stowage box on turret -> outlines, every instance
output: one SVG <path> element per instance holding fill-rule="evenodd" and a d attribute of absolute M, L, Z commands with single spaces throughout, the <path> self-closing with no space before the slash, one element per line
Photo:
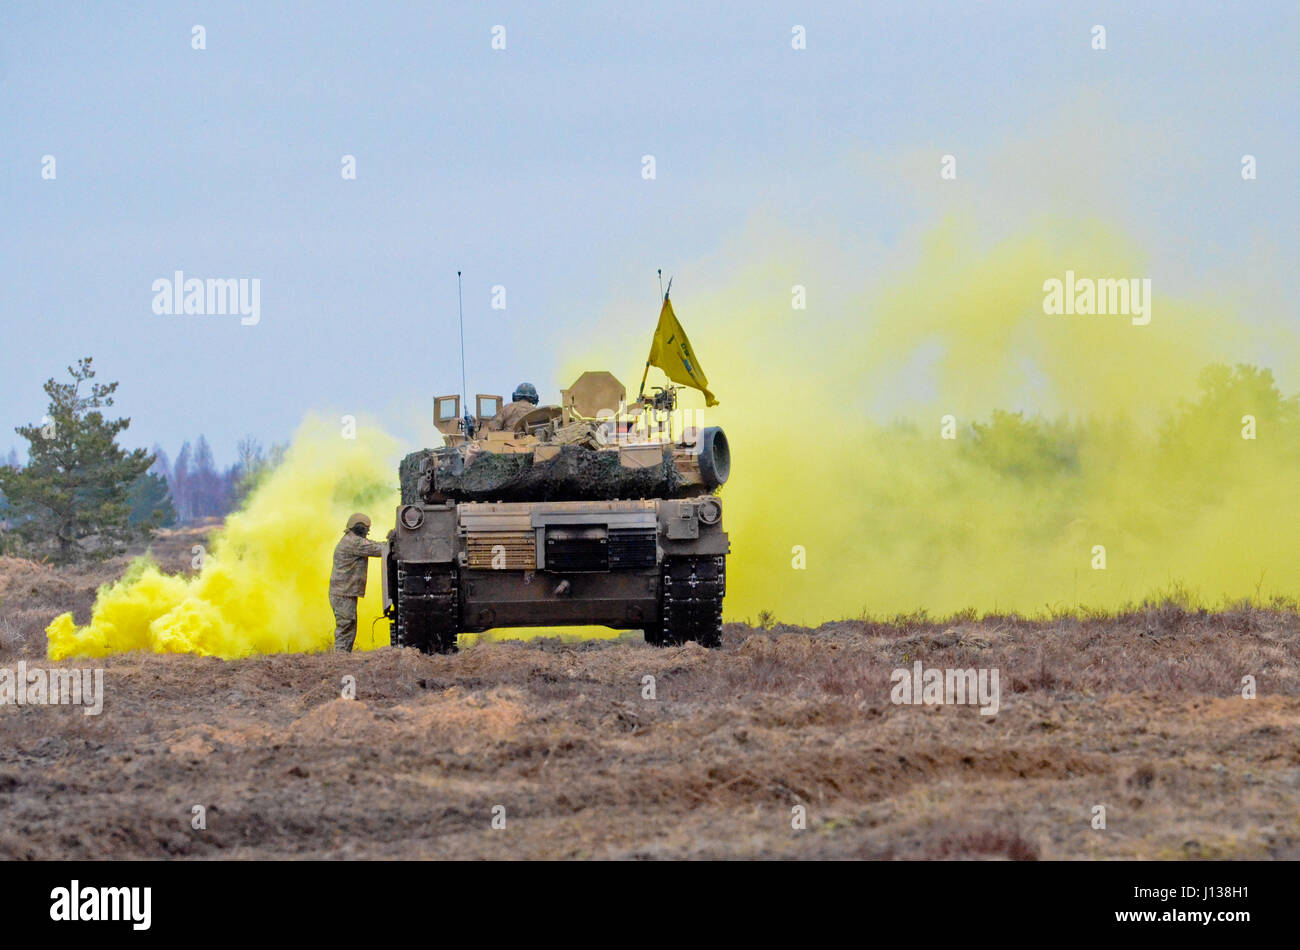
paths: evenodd
<path fill-rule="evenodd" d="M 688 428 L 677 438 L 670 432 L 677 391 L 670 387 L 624 408 L 624 386 L 609 372 L 586 372 L 562 396 L 560 405 L 533 407 L 517 402 L 505 407 L 499 395 L 476 395 L 475 413 L 462 413 L 459 395 L 434 399 L 434 422 L 447 444 L 407 455 L 400 465 L 401 499 L 384 569 L 384 604 L 396 645 L 414 646 L 425 652 L 454 652 L 457 634 L 499 627 L 592 625 L 643 630 L 648 643 L 668 646 L 692 640 L 709 647 L 719 646 L 728 538 L 721 525 L 722 505 L 717 492 L 730 473 L 730 452 L 721 428 Z"/>

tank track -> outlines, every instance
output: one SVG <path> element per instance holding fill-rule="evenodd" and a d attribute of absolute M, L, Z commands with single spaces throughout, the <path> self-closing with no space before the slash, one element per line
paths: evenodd
<path fill-rule="evenodd" d="M 646 631 L 647 642 L 657 645 L 669 646 L 680 645 L 692 640 L 707 648 L 716 648 L 721 645 L 722 627 L 722 603 L 725 593 L 725 556 L 669 557 L 663 563 L 661 575 L 661 623 Z"/>
<path fill-rule="evenodd" d="M 397 569 L 396 618 L 392 625 L 394 646 L 413 646 L 426 654 L 456 652 L 459 611 L 458 575 L 451 566 L 406 563 L 398 561 Z"/>

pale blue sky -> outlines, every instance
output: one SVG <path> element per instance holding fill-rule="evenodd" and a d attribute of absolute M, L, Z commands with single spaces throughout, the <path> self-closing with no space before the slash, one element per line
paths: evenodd
<path fill-rule="evenodd" d="M 908 176 L 881 172 L 915 160 L 929 177 L 940 153 L 958 154 L 967 197 L 984 189 L 984 207 L 1014 212 L 1091 210 L 1131 230 L 1165 280 L 1195 283 L 1245 273 L 1263 300 L 1295 317 L 1300 93 L 1296 4 L 1134 3 L 776 3 L 518 4 L 439 3 L 4 3 L 0 7 L 0 453 L 24 445 L 11 429 L 42 414 L 41 382 L 86 353 L 121 387 L 118 409 L 134 418 L 125 442 L 176 449 L 204 432 L 224 465 L 245 432 L 267 443 L 288 438 L 306 411 L 371 413 L 403 439 L 417 439 L 433 392 L 459 390 L 455 270 L 464 270 L 470 391 L 505 392 L 526 377 L 553 400 L 575 339 L 641 320 L 647 343 L 655 314 L 654 269 L 677 274 L 676 299 L 694 285 L 717 287 L 745 268 L 726 256 L 755 221 L 846 249 L 894 248 L 946 207 Z M 189 276 L 261 278 L 261 324 L 244 328 L 236 317 L 155 316 L 150 284 L 180 268 Z M 1018 146 L 1049 155 L 1070 151 L 1051 187 L 998 171 Z M 695 312 L 686 322 L 704 359 L 726 358 L 703 348 L 709 315 Z M 1244 192 L 1237 170 L 1242 152 L 1258 156 L 1261 177 Z M 488 309 L 491 285 L 507 286 L 507 312 Z M 1093 23 L 1107 26 L 1107 52 L 1088 48 Z M 340 178 L 342 155 L 357 156 L 357 181 Z M 641 179 L 641 155 L 657 157 L 657 180 Z M 808 49 L 791 50 L 792 25 L 806 26 Z M 56 156 L 57 180 L 41 180 L 41 157 Z M 489 48 L 494 24 L 506 26 L 507 50 Z M 191 25 L 205 26 L 207 50 L 191 49 Z"/>

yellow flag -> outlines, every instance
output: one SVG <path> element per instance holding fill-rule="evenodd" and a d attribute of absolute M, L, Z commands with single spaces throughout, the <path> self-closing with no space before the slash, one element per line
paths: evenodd
<path fill-rule="evenodd" d="M 702 391 L 710 408 L 719 402 L 708 389 L 707 379 L 685 334 L 673 311 L 670 301 L 665 298 L 654 337 L 648 363 L 661 368 L 671 381 Z"/>

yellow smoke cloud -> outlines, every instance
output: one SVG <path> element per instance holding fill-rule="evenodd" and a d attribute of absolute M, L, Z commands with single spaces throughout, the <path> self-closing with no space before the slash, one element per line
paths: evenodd
<path fill-rule="evenodd" d="M 244 509 L 229 516 L 223 529 L 215 535 L 197 576 L 167 576 L 145 560 L 137 561 L 121 580 L 99 591 L 90 624 L 78 630 L 70 614 L 58 616 L 47 628 L 49 658 L 96 656 L 133 650 L 194 653 L 232 658 L 258 653 L 323 651 L 333 647 L 334 618 L 326 597 L 332 552 L 351 513 L 364 510 L 373 518 L 372 537 L 382 540 L 397 504 L 396 475 L 397 441 L 369 426 L 359 427 L 355 439 L 342 439 L 338 426 L 310 417 L 300 427 L 282 465 L 270 473 L 249 498 Z M 368 649 L 389 644 L 387 621 L 371 624 L 382 613 L 379 559 L 371 559 L 366 596 L 359 601 L 356 649 Z"/>
<path fill-rule="evenodd" d="M 922 609 L 942 615 L 970 608 L 1031 613 L 1080 607 L 1112 610 L 1168 591 L 1209 606 L 1228 599 L 1300 595 L 1300 427 L 1295 400 L 1282 399 L 1268 378 L 1205 367 L 1247 358 L 1261 331 L 1222 306 L 1203 306 L 1154 281 L 1151 324 L 1136 327 L 1128 316 L 1043 314 L 1044 281 L 1073 272 L 1091 278 L 1149 277 L 1149 265 L 1127 241 L 1094 222 L 1054 222 L 985 248 L 973 229 L 947 223 L 928 236 L 914 265 L 874 289 L 850 289 L 809 278 L 809 268 L 770 261 L 715 293 L 680 298 L 677 311 L 723 404 L 703 421 L 725 427 L 733 450 L 732 478 L 721 491 L 731 543 L 725 616 L 744 620 L 767 608 L 782 620 L 810 623 L 865 614 L 879 616 Z M 791 309 L 791 287 L 806 284 L 808 310 Z M 1242 439 L 1243 415 L 1257 417 L 1256 439 Z M 956 439 L 942 439 L 942 419 L 954 416 Z M 1273 353 L 1273 365 L 1296 366 L 1293 353 Z"/>
<path fill-rule="evenodd" d="M 1236 598 L 1300 597 L 1300 407 L 1264 374 L 1211 366 L 1250 360 L 1253 340 L 1283 338 L 1270 326 L 1247 322 L 1221 303 L 1202 305 L 1154 282 L 1151 323 L 1135 327 L 1127 316 L 1044 315 L 1043 282 L 1072 270 L 1082 278 L 1150 277 L 1143 255 L 1114 233 L 1094 223 L 1052 222 L 1009 240 L 983 247 L 973 229 L 944 224 L 925 239 L 915 263 L 875 288 L 815 278 L 814 258 L 758 261 L 723 290 L 676 296 L 677 309 L 722 404 L 696 421 L 725 426 L 733 451 L 732 479 L 721 492 L 731 544 L 725 617 L 744 620 L 767 608 L 783 621 L 806 622 L 903 612 L 1112 610 L 1168 591 L 1208 606 Z M 197 577 L 169 577 L 143 562 L 99 594 L 90 625 L 78 629 L 66 613 L 47 628 L 52 659 L 139 649 L 236 657 L 256 653 L 329 649 L 334 622 L 326 598 L 330 556 L 349 512 L 368 511 L 381 538 L 397 502 L 395 460 L 406 449 L 370 427 L 349 442 L 331 425 L 310 418 L 301 428 L 285 461 L 228 521 Z M 564 384 L 586 369 L 624 365 L 623 382 L 636 386 L 657 310 L 647 307 L 619 315 L 628 335 L 566 368 Z M 388 626 L 379 617 L 380 585 L 376 561 L 359 612 L 358 649 L 388 644 Z M 1271 352 L 1269 364 L 1294 371 L 1300 362 L 1293 345 Z M 792 310 L 788 288 L 806 284 L 807 310 Z M 956 439 L 942 438 L 943 417 L 954 416 Z M 1255 417 L 1255 439 L 1241 438 L 1247 415 Z"/>

